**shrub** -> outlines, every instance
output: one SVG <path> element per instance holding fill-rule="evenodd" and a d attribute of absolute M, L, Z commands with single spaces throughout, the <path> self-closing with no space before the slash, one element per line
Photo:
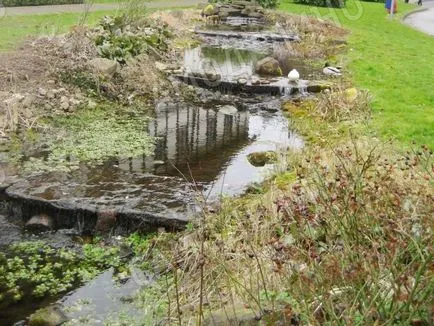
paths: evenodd
<path fill-rule="evenodd" d="M 144 53 L 155 54 L 159 54 L 168 50 L 168 41 L 170 34 L 167 25 L 157 22 L 151 22 L 143 18 L 133 21 L 126 15 L 113 17 L 105 17 L 100 24 L 100 29 L 97 33 L 95 39 L 95 44 L 97 45 L 99 54 L 103 57 L 109 59 L 116 60 L 120 63 L 125 63 L 127 59 L 137 56 Z"/>
<path fill-rule="evenodd" d="M 83 0 L 3 0 L 2 3 L 4 7 L 28 6 L 32 6 L 51 5 L 74 4 L 81 4 L 85 1 Z"/>
<path fill-rule="evenodd" d="M 346 0 L 295 0 L 296 4 L 297 3 L 314 6 L 323 7 L 342 8 L 346 6 Z"/>
<path fill-rule="evenodd" d="M 267 8 L 276 8 L 279 4 L 279 0 L 257 0 L 256 2 L 260 4 L 262 7 Z M 211 2 L 216 3 L 231 3 L 234 1 L 230 0 L 214 0 Z"/>

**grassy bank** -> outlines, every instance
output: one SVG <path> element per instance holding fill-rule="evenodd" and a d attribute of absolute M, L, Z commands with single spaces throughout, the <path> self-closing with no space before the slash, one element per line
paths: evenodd
<path fill-rule="evenodd" d="M 387 18 L 383 4 L 379 3 L 361 2 L 352 0 L 347 2 L 347 9 L 338 9 L 318 8 L 295 4 L 287 0 L 283 0 L 280 9 L 291 13 L 312 15 L 325 19 L 330 19 L 352 31 L 349 39 L 348 70 L 356 86 L 367 89 L 375 96 L 373 123 L 374 128 L 386 137 L 396 138 L 404 144 L 409 145 L 414 141 L 419 144 L 426 144 L 434 148 L 434 90 L 431 85 L 434 75 L 431 58 L 434 57 L 434 38 L 424 34 L 405 25 L 401 22 L 402 13 L 392 21 Z M 410 12 L 415 7 L 399 2 L 400 13 Z"/>

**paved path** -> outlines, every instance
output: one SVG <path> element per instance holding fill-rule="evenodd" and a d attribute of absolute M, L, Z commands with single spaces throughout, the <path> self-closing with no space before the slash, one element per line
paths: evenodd
<path fill-rule="evenodd" d="M 428 34 L 434 36 L 434 1 L 424 1 L 423 11 L 421 11 L 411 14 L 403 21 L 407 24 Z"/>
<path fill-rule="evenodd" d="M 38 6 L 18 7 L 0 8 L 0 12 L 8 16 L 23 15 L 48 14 L 59 13 L 72 13 L 83 12 L 87 9 L 92 12 L 97 11 L 115 10 L 121 7 L 122 3 L 108 3 L 106 4 L 100 4 L 86 5 L 82 4 L 62 5 Z M 157 0 L 145 4 L 149 8 L 185 7 L 194 6 L 200 3 L 207 2 L 204 0 Z"/>

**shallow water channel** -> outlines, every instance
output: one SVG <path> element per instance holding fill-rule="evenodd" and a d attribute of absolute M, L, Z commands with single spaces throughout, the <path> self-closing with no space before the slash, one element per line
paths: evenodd
<path fill-rule="evenodd" d="M 3 192 L 8 221 L 0 221 L 0 237 L 8 238 L 11 242 L 26 239 L 20 228 L 11 225 L 20 225 L 36 214 L 46 214 L 53 217 L 55 229 L 74 229 L 81 234 L 94 232 L 100 218 L 108 215 L 117 217 L 117 223 L 105 231 L 125 233 L 145 226 L 145 230 L 151 230 L 161 227 L 171 230 L 182 228 L 198 209 L 197 200 L 200 194 L 210 202 L 217 201 L 221 195 L 230 196 L 242 194 L 252 183 L 261 182 L 285 161 L 257 167 L 248 162 L 248 153 L 267 151 L 283 152 L 289 149 L 301 149 L 304 141 L 290 129 L 288 121 L 280 111 L 280 99 L 270 96 L 230 95 L 196 89 L 202 102 L 184 102 L 174 99 L 162 99 L 156 103 L 153 119 L 146 125 L 147 132 L 156 139 L 153 155 L 127 158 L 112 158 L 97 166 L 81 163 L 77 169 L 67 173 L 54 171 L 19 179 Z M 61 300 L 62 307 L 69 307 L 69 318 L 78 318 L 91 313 L 95 324 L 101 324 L 101 318 L 130 309 L 123 304 L 124 297 L 133 295 L 139 285 L 130 280 L 119 286 L 113 283 L 111 271 L 107 271 L 92 282 Z M 255 52 L 243 49 L 224 49 L 204 46 L 185 51 L 184 68 L 187 73 L 212 71 L 221 75 L 222 79 L 235 80 L 241 78 L 252 79 L 256 62 L 267 55 L 266 51 Z M 7 323 L 25 318 L 34 307 L 22 306 L 2 320 Z M 71 307 L 85 300 L 91 302 L 87 307 L 75 311 Z M 299 70 L 311 74 L 310 68 L 298 62 Z"/>

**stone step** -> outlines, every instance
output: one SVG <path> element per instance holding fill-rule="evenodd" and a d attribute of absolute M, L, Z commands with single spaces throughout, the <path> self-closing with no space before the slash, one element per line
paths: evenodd
<path fill-rule="evenodd" d="M 222 31 L 200 30 L 195 30 L 195 34 L 211 37 L 222 37 L 229 38 L 246 39 L 264 42 L 273 42 L 300 41 L 300 39 L 297 35 L 293 34 L 263 33 L 244 32 L 230 31 Z"/>
<path fill-rule="evenodd" d="M 190 85 L 213 90 L 217 90 L 223 93 L 232 93 L 237 94 L 241 93 L 254 94 L 260 94 L 274 96 L 293 95 L 307 92 L 308 93 L 318 93 L 326 89 L 330 89 L 332 85 L 329 83 L 321 81 L 302 81 L 298 84 L 289 84 L 287 78 L 281 77 L 272 79 L 269 84 L 262 84 L 240 83 L 236 81 L 232 81 L 217 79 L 211 79 L 189 75 L 175 75 L 174 77 L 183 82 Z"/>

